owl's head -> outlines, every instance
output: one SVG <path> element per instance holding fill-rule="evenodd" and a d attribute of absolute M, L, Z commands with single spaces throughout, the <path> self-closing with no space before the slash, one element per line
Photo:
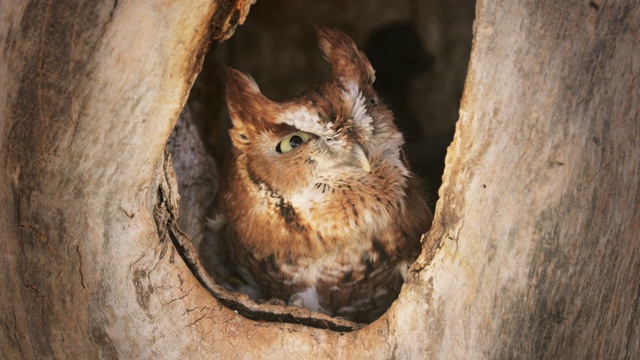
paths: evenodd
<path fill-rule="evenodd" d="M 348 36 L 336 30 L 318 29 L 319 46 L 332 66 L 331 79 L 283 102 L 274 102 L 264 96 L 251 77 L 232 69 L 227 69 L 226 97 L 233 128 L 229 131 L 236 156 L 246 165 L 248 173 L 255 177 L 254 181 L 268 182 L 270 187 L 283 194 L 294 192 L 300 189 L 323 184 L 333 186 L 378 176 L 380 171 L 388 171 L 389 167 L 402 166 L 399 153 L 404 140 L 394 124 L 392 113 L 381 102 L 372 87 L 375 77 L 374 70 L 365 56 Z"/>

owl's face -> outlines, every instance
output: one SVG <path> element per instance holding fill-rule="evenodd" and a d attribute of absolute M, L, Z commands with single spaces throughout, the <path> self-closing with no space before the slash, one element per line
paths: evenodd
<path fill-rule="evenodd" d="M 394 125 L 391 111 L 380 102 L 372 87 L 374 72 L 365 55 L 358 50 L 352 40 L 339 32 L 323 29 L 319 31 L 320 47 L 332 66 L 332 76 L 329 81 L 306 91 L 286 102 L 273 102 L 266 98 L 252 79 L 237 71 L 229 69 L 227 73 L 227 100 L 234 127 L 230 131 L 234 149 L 245 161 L 254 182 L 267 184 L 270 189 L 291 197 L 301 194 L 324 190 L 352 182 L 362 182 L 376 175 L 378 168 L 399 161 L 399 150 L 403 143 L 401 135 Z"/>

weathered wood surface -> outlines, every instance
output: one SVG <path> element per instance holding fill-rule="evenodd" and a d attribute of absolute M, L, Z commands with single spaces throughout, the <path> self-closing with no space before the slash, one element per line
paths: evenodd
<path fill-rule="evenodd" d="M 434 224 L 398 302 L 377 322 L 356 331 L 340 332 L 293 324 L 253 321 L 234 313 L 212 297 L 176 250 L 175 181 L 164 160 L 164 147 L 201 61 L 201 55 L 211 32 L 229 35 L 218 25 L 234 19 L 233 7 L 217 6 L 216 2 L 97 2 L 79 3 L 1 2 L 0 9 L 0 222 L 2 249 L 0 291 L 0 353 L 7 358 L 244 358 L 508 358 L 637 358 L 640 354 L 640 112 L 640 4 L 633 1 L 516 2 L 507 0 L 478 2 L 474 46 L 455 139 L 450 148 Z"/>
<path fill-rule="evenodd" d="M 455 138 L 448 151 L 446 168 L 430 240 L 442 242 L 432 264 L 425 267 L 412 283 L 403 301 L 429 296 L 431 302 L 420 307 L 427 313 L 416 327 L 427 329 L 425 341 L 437 357 L 477 358 L 638 358 L 640 349 L 640 3 L 633 1 L 574 1 L 552 2 L 524 1 L 484 1 L 478 4 L 473 50 Z M 428 291 L 420 283 L 430 284 Z"/>

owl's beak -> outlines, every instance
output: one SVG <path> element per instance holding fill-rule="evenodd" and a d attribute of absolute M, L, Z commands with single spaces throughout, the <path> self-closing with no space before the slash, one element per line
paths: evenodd
<path fill-rule="evenodd" d="M 358 165 L 364 170 L 367 172 L 371 171 L 370 165 L 365 153 L 361 146 L 359 144 L 355 144 L 353 150 L 354 155 Z"/>

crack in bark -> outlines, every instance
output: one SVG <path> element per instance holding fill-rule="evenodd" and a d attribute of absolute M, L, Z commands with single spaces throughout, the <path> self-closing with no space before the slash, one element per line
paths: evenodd
<path fill-rule="evenodd" d="M 460 219 L 458 223 L 456 225 L 452 230 L 453 231 L 448 232 L 447 237 L 450 240 L 455 244 L 455 248 L 453 256 L 453 258 L 455 258 L 458 252 L 458 240 L 460 232 L 462 229 L 464 225 L 464 219 Z"/>
<path fill-rule="evenodd" d="M 194 325 L 204 318 L 205 318 L 207 314 L 206 312 L 201 315 L 203 316 L 201 316 L 191 323 L 183 327 L 187 328 L 185 327 L 190 327 Z"/>
<path fill-rule="evenodd" d="M 185 312 L 183 312 L 182 316 L 189 314 L 194 311 L 205 308 L 201 306 L 199 306 L 194 308 L 188 309 L 186 309 Z"/>
<path fill-rule="evenodd" d="M 86 289 L 85 283 L 84 280 L 84 276 L 82 268 L 83 268 L 83 258 L 79 248 L 81 244 L 77 244 L 79 245 L 76 245 L 75 249 L 79 259 L 79 263 L 78 268 L 80 276 L 80 282 L 83 290 Z"/>
<path fill-rule="evenodd" d="M 109 13 L 108 17 L 103 26 L 101 36 L 100 34 L 99 38 L 103 38 L 107 31 L 108 31 L 109 27 L 113 21 L 114 15 L 116 8 L 118 5 L 118 0 L 114 0 L 114 2 L 112 8 Z"/>
<path fill-rule="evenodd" d="M 19 227 L 30 231 L 36 235 L 36 237 L 41 244 L 46 244 L 48 243 L 48 239 L 45 235 L 41 233 L 39 228 L 37 224 L 23 223 L 19 223 Z"/>
<path fill-rule="evenodd" d="M 45 296 L 40 294 L 39 290 L 36 288 L 34 284 L 28 285 L 23 285 L 27 288 L 31 289 L 36 292 L 36 296 L 39 300 L 41 304 L 41 324 L 44 329 L 45 326 L 45 305 L 44 300 Z"/>
<path fill-rule="evenodd" d="M 23 348 L 22 348 L 20 340 L 18 337 L 18 332 L 17 325 L 18 323 L 17 318 L 15 310 L 13 313 L 14 323 L 13 327 L 14 331 L 13 333 L 14 337 L 15 340 L 18 345 L 19 351 L 23 359 L 26 359 Z"/>
<path fill-rule="evenodd" d="M 190 294 L 194 287 L 193 287 L 189 289 L 184 295 L 171 300 L 170 301 L 166 303 L 162 303 L 162 306 L 166 306 L 176 301 L 181 300 L 188 296 Z"/>
<path fill-rule="evenodd" d="M 133 219 L 135 217 L 135 213 L 130 213 L 125 209 L 121 206 L 123 205 L 119 205 L 120 210 L 122 210 L 122 211 L 125 215 L 131 219 Z"/>

